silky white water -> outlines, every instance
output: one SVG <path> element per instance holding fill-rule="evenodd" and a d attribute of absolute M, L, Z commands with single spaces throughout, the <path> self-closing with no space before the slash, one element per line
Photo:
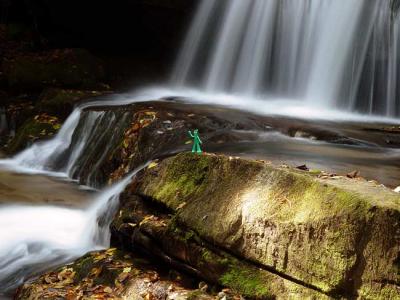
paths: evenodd
<path fill-rule="evenodd" d="M 22 283 L 29 276 L 47 269 L 53 265 L 58 265 L 80 256 L 89 251 L 108 247 L 110 240 L 109 226 L 118 204 L 119 195 L 137 172 L 146 166 L 141 166 L 118 183 L 94 194 L 92 200 L 83 208 L 70 208 L 48 205 L 0 205 L 0 295 Z M 83 131 L 77 144 L 72 144 L 72 138 L 80 119 L 83 109 L 88 106 L 83 106 L 73 112 L 55 137 L 48 141 L 35 144 L 11 159 L 0 161 L 0 168 L 5 168 L 19 172 L 35 174 L 36 173 L 59 177 L 70 178 L 71 172 L 83 148 L 89 147 L 96 121 L 100 120 L 103 112 L 90 112 L 88 120 L 83 124 Z M 60 170 L 53 169 L 52 162 L 69 151 L 69 158 Z M 120 104 L 137 102 L 140 97 L 134 99 L 121 99 Z M 117 103 L 104 101 L 101 105 L 113 105 Z M 94 102 L 88 105 L 97 105 L 100 103 Z"/>
<path fill-rule="evenodd" d="M 325 109 L 339 109 L 349 112 L 353 111 L 394 117 L 400 114 L 399 88 L 397 83 L 400 54 L 398 43 L 400 36 L 400 18 L 390 0 L 373 1 L 365 0 L 204 0 L 200 3 L 176 63 L 171 82 L 176 87 L 192 87 L 207 93 L 220 93 L 265 99 L 289 99 L 305 103 L 311 107 Z"/>

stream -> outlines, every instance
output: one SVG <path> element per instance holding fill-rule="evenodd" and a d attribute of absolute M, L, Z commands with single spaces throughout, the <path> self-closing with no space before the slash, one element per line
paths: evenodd
<path fill-rule="evenodd" d="M 0 252 L 0 295 L 10 295 L 15 288 L 29 278 L 53 267 L 73 260 L 91 250 L 107 248 L 110 242 L 109 225 L 117 208 L 119 195 L 137 172 L 144 166 L 138 168 L 115 185 L 98 190 L 80 185 L 70 177 L 84 148 L 89 146 L 90 136 L 96 120 L 88 120 L 81 139 L 73 145 L 73 134 L 77 128 L 82 110 L 92 106 L 122 105 L 150 99 L 155 100 L 170 93 L 156 91 L 143 93 L 117 98 L 112 101 L 95 102 L 78 107 L 70 116 L 54 138 L 45 142 L 37 143 L 10 159 L 0 160 Z M 359 139 L 364 139 L 364 144 L 356 145 L 344 145 L 298 137 L 290 137 L 281 133 L 269 130 L 261 131 L 240 131 L 234 132 L 242 137 L 240 141 L 223 143 L 210 147 L 205 146 L 206 151 L 270 160 L 276 163 L 286 163 L 294 165 L 306 164 L 311 168 L 320 168 L 327 171 L 338 172 L 347 172 L 358 168 L 364 176 L 380 180 L 386 184 L 395 186 L 400 175 L 399 152 L 397 148 L 383 147 L 373 143 L 377 136 L 360 131 L 356 125 L 362 118 L 354 115 L 354 120 L 346 125 L 338 122 L 338 127 Z M 216 101 L 205 101 L 201 103 L 194 98 L 187 104 L 204 106 L 210 110 L 215 111 L 223 104 Z M 172 153 L 179 151 L 180 146 L 174 146 L 178 148 L 168 150 Z M 101 118 L 102 113 L 94 113 L 93 118 Z M 52 163 L 58 160 L 64 162 L 54 167 Z M 380 120 L 384 123 L 390 120 Z M 269 115 L 264 112 L 263 116 Z"/>

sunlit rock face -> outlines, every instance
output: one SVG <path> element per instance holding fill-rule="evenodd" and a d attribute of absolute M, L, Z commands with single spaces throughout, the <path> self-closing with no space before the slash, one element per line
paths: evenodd
<path fill-rule="evenodd" d="M 176 212 L 178 221 L 197 232 L 204 239 L 239 256 L 260 264 L 328 294 L 350 296 L 392 298 L 398 296 L 399 272 L 398 260 L 400 251 L 399 233 L 400 199 L 396 193 L 363 180 L 343 178 L 322 179 L 302 171 L 276 167 L 261 162 L 211 155 L 196 156 L 190 153 L 182 153 L 146 170 L 138 179 L 134 185 L 136 193 L 151 198 Z"/>

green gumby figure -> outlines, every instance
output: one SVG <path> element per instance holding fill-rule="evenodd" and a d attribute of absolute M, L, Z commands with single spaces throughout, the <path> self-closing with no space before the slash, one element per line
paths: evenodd
<path fill-rule="evenodd" d="M 200 145 L 202 142 L 200 138 L 198 133 L 198 129 L 195 129 L 193 135 L 191 131 L 188 131 L 189 135 L 193 138 L 193 146 L 192 151 L 193 153 L 197 152 L 198 153 L 202 153 L 202 151 Z"/>

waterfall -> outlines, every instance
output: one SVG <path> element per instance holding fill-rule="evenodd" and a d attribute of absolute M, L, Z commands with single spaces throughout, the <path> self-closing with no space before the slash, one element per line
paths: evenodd
<path fill-rule="evenodd" d="M 284 98 L 302 102 L 307 106 L 336 109 L 395 117 L 400 114 L 397 79 L 399 71 L 397 67 L 399 60 L 400 19 L 391 0 L 374 1 L 366 0 L 204 0 L 200 3 L 176 63 L 172 78 L 173 85 L 183 87 L 192 87 L 211 93 L 227 93 L 232 95 L 266 99 Z"/>
<path fill-rule="evenodd" d="M 41 206 L 25 205 L 0 205 L 0 299 L 2 293 L 12 289 L 23 283 L 27 276 L 45 271 L 50 267 L 65 263 L 90 251 L 109 247 L 110 239 L 109 227 L 118 206 L 119 195 L 131 181 L 133 176 L 148 165 L 145 164 L 132 172 L 119 182 L 95 193 L 89 205 L 83 208 L 74 208 L 46 205 Z M 118 113 L 111 110 L 107 111 L 86 110 L 87 107 L 99 105 L 122 105 L 141 100 L 140 95 L 135 99 L 127 99 L 89 104 L 76 108 L 66 121 L 56 136 L 48 141 L 36 143 L 11 159 L 0 161 L 0 166 L 26 173 L 40 173 L 68 178 L 72 178 L 78 169 L 86 168 L 85 161 L 86 157 L 91 155 L 91 148 L 99 146 L 99 141 L 104 140 L 110 142 L 114 138 L 118 138 L 118 134 L 114 134 L 119 122 L 123 121 L 127 112 Z M 94 165 L 88 177 L 95 176 L 97 169 Z M 111 135 L 111 140 L 103 134 L 108 130 Z M 96 185 L 96 181 L 87 180 Z M 104 159 L 104 156 L 95 159 Z M 107 147 L 103 150 L 107 153 Z"/>
<path fill-rule="evenodd" d="M 0 294 L 21 284 L 28 275 L 40 273 L 50 267 L 62 264 L 93 250 L 108 248 L 110 241 L 110 224 L 118 206 L 119 196 L 131 180 L 134 175 L 146 166 L 142 166 L 134 171 L 120 182 L 98 193 L 94 198 L 92 204 L 85 209 L 75 209 L 52 206 L 39 206 L 17 205 L 0 207 L 0 254 Z"/>

